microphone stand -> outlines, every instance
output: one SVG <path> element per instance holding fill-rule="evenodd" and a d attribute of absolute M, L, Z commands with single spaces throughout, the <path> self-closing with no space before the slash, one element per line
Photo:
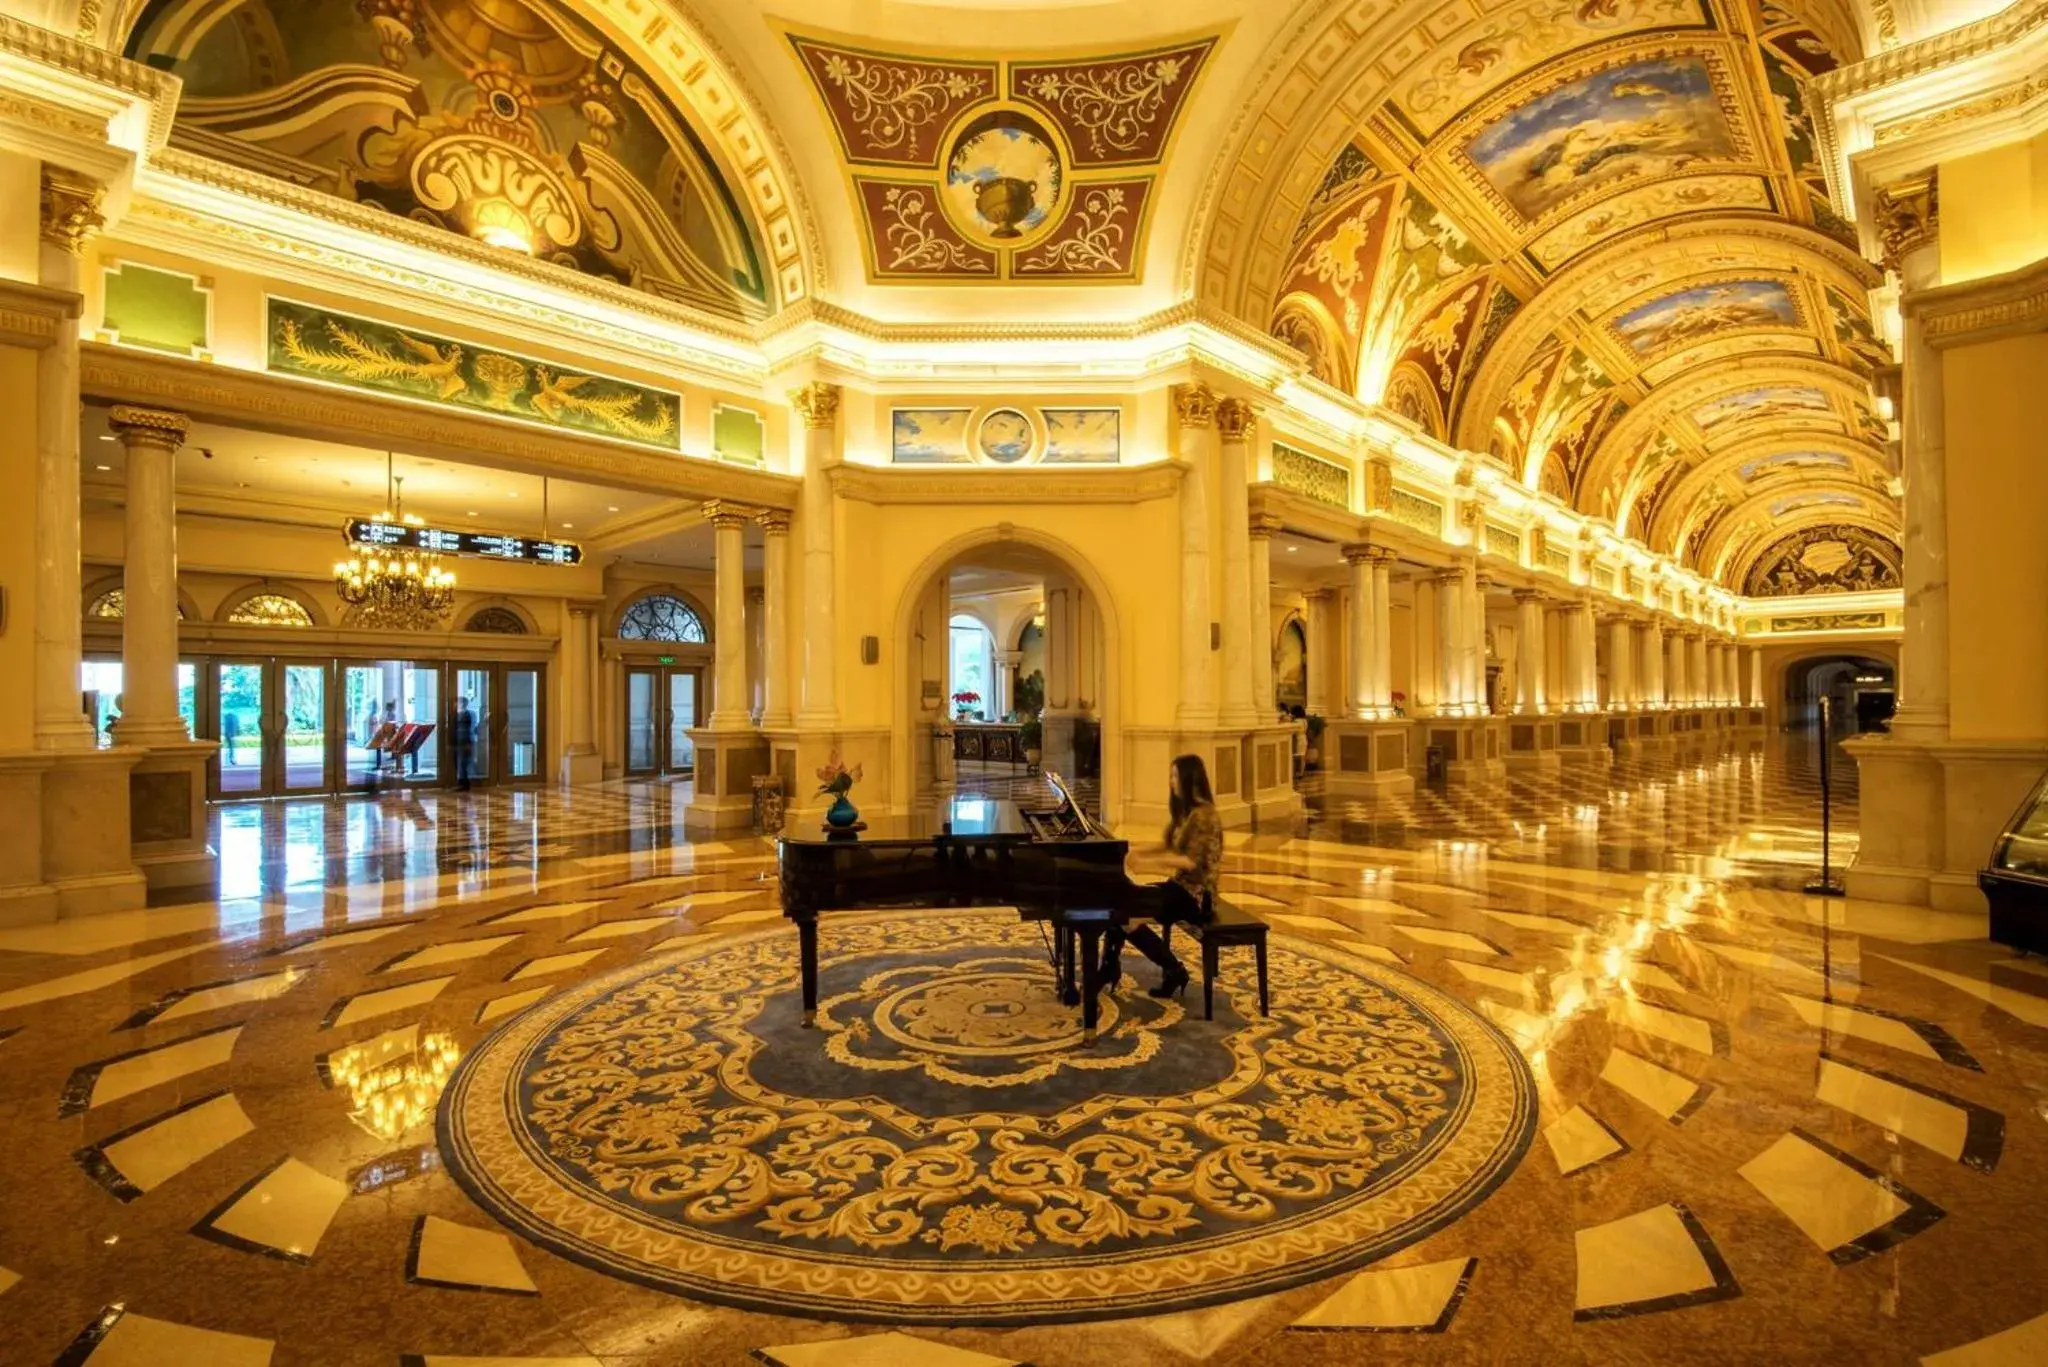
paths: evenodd
<path fill-rule="evenodd" d="M 1832 875 L 1831 862 L 1831 756 L 1832 734 L 1831 699 L 1825 693 L 1820 699 L 1820 778 L 1822 794 L 1822 866 L 1820 878 L 1806 884 L 1803 891 L 1808 896 L 1845 897 L 1845 887 Z"/>

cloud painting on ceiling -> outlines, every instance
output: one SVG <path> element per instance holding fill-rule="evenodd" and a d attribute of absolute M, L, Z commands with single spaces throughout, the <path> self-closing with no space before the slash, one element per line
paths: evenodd
<path fill-rule="evenodd" d="M 1800 310 L 1784 283 L 1772 280 L 1738 280 L 1699 285 L 1651 300 L 1621 315 L 1612 324 L 1613 330 L 1640 357 L 1696 342 L 1716 333 L 1741 329 L 1797 327 Z"/>
<path fill-rule="evenodd" d="M 1693 411 L 1694 420 L 1705 432 L 1737 420 L 1770 417 L 1784 418 L 1804 413 L 1827 414 L 1831 412 L 1826 396 L 1818 389 L 1808 386 L 1777 385 L 1759 387 L 1720 396 Z"/>
<path fill-rule="evenodd" d="M 1467 146 L 1466 153 L 1491 185 L 1524 220 L 1533 221 L 1565 203 L 1618 181 L 1638 182 L 1672 174 L 1696 163 L 1734 159 L 1739 151 L 1705 59 L 1699 56 L 1647 58 L 1583 76 L 1517 107 L 1487 126 Z"/>
<path fill-rule="evenodd" d="M 968 422 L 972 409 L 895 409 L 892 415 L 892 459 L 898 463 L 923 463 L 965 461 L 968 457 L 967 444 Z"/>
<path fill-rule="evenodd" d="M 1737 467 L 1738 478 L 1745 483 L 1753 482 L 1763 476 L 1782 472 L 1827 469 L 1847 469 L 1852 465 L 1849 457 L 1841 453 L 1818 451 L 1794 451 L 1779 453 L 1746 461 Z"/>

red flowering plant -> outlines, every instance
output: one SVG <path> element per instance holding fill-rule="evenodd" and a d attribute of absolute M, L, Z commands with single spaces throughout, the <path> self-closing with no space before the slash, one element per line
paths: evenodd
<path fill-rule="evenodd" d="M 827 763 L 815 771 L 822 784 L 817 793 L 843 797 L 862 776 L 862 766 L 857 764 L 849 770 L 841 761 L 840 752 L 835 748 L 830 753 Z"/>
<path fill-rule="evenodd" d="M 962 690 L 951 695 L 951 699 L 956 705 L 964 707 L 979 703 L 981 699 L 979 694 L 970 690 Z"/>

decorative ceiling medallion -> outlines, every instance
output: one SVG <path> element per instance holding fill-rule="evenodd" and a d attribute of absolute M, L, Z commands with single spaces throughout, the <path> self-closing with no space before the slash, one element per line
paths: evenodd
<path fill-rule="evenodd" d="M 944 203 L 953 222 L 966 238 L 990 247 L 1014 246 L 1040 236 L 1061 208 L 1066 181 L 1060 155 L 1052 137 L 1038 121 L 1018 111 L 1001 109 L 974 117 L 953 137 L 945 164 Z"/>
<path fill-rule="evenodd" d="M 883 53 L 843 44 L 828 36 L 786 34 L 834 129 L 863 226 L 869 278 L 875 282 L 1043 281 L 1057 283 L 1136 280 L 1140 272 L 1154 176 L 1106 173 L 1121 168 L 1158 166 L 1165 157 L 1181 111 L 1216 39 L 1205 37 L 1145 52 L 1015 62 L 945 53 Z M 885 174 L 862 174 L 865 167 L 889 167 Z"/>
<path fill-rule="evenodd" d="M 977 431 L 976 442 L 980 452 L 986 459 L 1003 464 L 1013 464 L 1028 457 L 1036 444 L 1036 432 L 1029 418 L 1015 409 L 996 409 L 982 419 Z"/>

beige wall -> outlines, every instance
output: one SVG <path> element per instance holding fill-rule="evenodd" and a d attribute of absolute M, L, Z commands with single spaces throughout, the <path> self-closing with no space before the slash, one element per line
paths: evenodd
<path fill-rule="evenodd" d="M 1940 232 L 1941 279 L 1947 285 L 2018 269 L 2048 257 L 2048 133 L 1940 164 L 1941 227 Z"/>
<path fill-rule="evenodd" d="M 1944 364 L 1949 568 L 1951 736 L 1958 740 L 2048 740 L 2048 426 L 2042 422 L 2041 392 L 2048 375 L 2048 334 L 2037 333 L 1947 349 Z"/>

